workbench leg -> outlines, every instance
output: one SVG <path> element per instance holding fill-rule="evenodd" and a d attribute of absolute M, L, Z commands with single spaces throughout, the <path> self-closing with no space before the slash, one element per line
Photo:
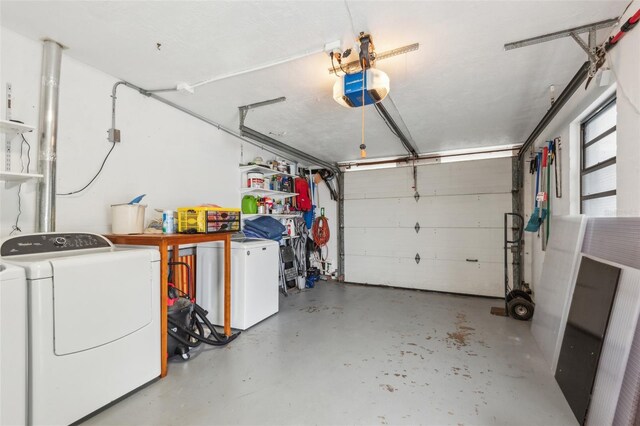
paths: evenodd
<path fill-rule="evenodd" d="M 167 373 L 167 311 L 168 281 L 168 248 L 167 244 L 162 244 L 159 246 L 160 252 L 160 310 L 161 313 L 160 318 L 161 324 L 160 328 L 161 336 L 161 373 L 160 377 L 165 377 Z"/>
<path fill-rule="evenodd" d="M 172 251 L 171 259 L 174 264 L 170 268 L 172 272 L 172 282 L 176 288 L 185 291 L 181 284 L 182 283 L 180 275 L 181 269 L 180 265 L 177 265 L 176 262 L 179 262 L 179 245 L 175 245 L 171 247 Z"/>
<path fill-rule="evenodd" d="M 224 241 L 224 332 L 226 336 L 231 336 L 231 241 L 230 234 L 227 234 Z"/>

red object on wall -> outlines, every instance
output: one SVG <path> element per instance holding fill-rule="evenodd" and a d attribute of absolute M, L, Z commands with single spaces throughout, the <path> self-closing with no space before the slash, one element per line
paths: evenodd
<path fill-rule="evenodd" d="M 295 191 L 298 195 L 296 197 L 296 205 L 298 210 L 303 211 L 310 211 L 312 207 L 310 189 L 307 180 L 303 178 L 295 178 L 294 185 Z"/>

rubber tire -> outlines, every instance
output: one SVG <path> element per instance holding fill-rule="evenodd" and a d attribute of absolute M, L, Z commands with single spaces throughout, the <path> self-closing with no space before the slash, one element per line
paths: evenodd
<path fill-rule="evenodd" d="M 518 297 L 524 298 L 526 300 L 530 302 L 533 302 L 531 295 L 524 291 L 519 289 L 512 289 L 507 295 L 507 303 L 514 299 Z"/>
<path fill-rule="evenodd" d="M 509 315 L 513 318 L 519 320 L 524 321 L 528 321 L 533 317 L 534 311 L 534 304 L 524 298 L 520 297 L 516 297 L 509 302 L 507 306 Z"/>

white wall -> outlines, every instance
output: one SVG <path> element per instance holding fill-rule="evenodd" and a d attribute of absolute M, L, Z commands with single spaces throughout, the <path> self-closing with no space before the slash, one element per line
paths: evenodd
<path fill-rule="evenodd" d="M 117 96 L 117 126 L 121 131 L 122 142 L 116 146 L 99 178 L 83 193 L 68 197 L 57 197 L 57 231 L 76 230 L 106 232 L 110 230 L 110 204 L 126 202 L 139 194 L 146 193 L 147 219 L 151 217 L 153 208 L 171 208 L 208 202 L 231 207 L 240 206 L 239 181 L 240 141 L 200 121 L 120 85 Z M 97 171 L 110 146 L 106 132 L 111 122 L 111 89 L 117 79 L 81 63 L 63 53 L 60 87 L 58 142 L 57 156 L 58 164 L 57 193 L 68 192 L 83 187 Z M 12 84 L 14 101 L 13 118 L 38 126 L 39 86 L 42 49 L 40 42 L 32 41 L 2 28 L 2 96 L 7 82 Z M 17 188 L 8 190 L 3 187 L 0 191 L 1 212 L 0 235 L 4 237 L 10 232 L 17 213 Z M 23 185 L 22 217 L 20 223 L 23 232 L 34 232 L 35 183 Z M 37 134 L 29 134 L 27 138 L 31 144 L 31 171 L 37 171 Z M 13 143 L 14 153 L 20 149 L 17 138 Z M 4 118 L 5 110 L 3 101 L 0 113 Z M 19 164 L 15 153 L 14 170 Z"/>
<path fill-rule="evenodd" d="M 89 231 L 102 233 L 110 231 L 110 205 L 129 201 L 136 195 L 146 193 L 147 221 L 159 214 L 152 209 L 167 209 L 203 203 L 213 203 L 230 207 L 240 207 L 240 176 L 238 165 L 249 161 L 258 155 L 271 160 L 275 155 L 224 133 L 205 123 L 121 85 L 117 93 L 117 128 L 121 130 L 121 143 L 116 146 L 99 177 L 88 189 L 78 195 L 57 197 L 56 226 L 57 231 Z M 111 125 L 111 89 L 118 79 L 70 58 L 65 52 L 62 59 L 59 107 L 57 193 L 64 193 L 80 189 L 93 177 L 111 146 L 107 139 L 107 130 Z M 38 127 L 38 117 L 42 44 L 1 27 L 1 70 L 0 83 L 2 100 L 6 95 L 6 84 L 11 82 L 13 99 L 12 118 Z M 0 188 L 0 237 L 6 237 L 11 231 L 18 211 L 17 188 L 5 189 L 3 184 Z M 319 189 L 320 207 L 325 207 L 330 226 L 329 256 L 333 269 L 337 268 L 337 203 L 332 201 L 323 182 Z M 22 213 L 20 227 L 24 233 L 35 231 L 35 182 L 22 185 Z M 31 172 L 37 172 L 37 133 L 25 135 L 31 146 Z M 19 153 L 21 139 L 15 138 L 12 143 L 12 171 L 20 171 Z M 6 117 L 5 101 L 0 103 L 0 117 Z"/>
<path fill-rule="evenodd" d="M 580 183 L 579 179 L 580 163 L 580 145 L 579 124 L 584 117 L 613 93 L 617 92 L 617 212 L 618 216 L 640 216 L 640 145 L 640 116 L 628 100 L 627 95 L 637 108 L 640 104 L 640 32 L 637 28 L 627 34 L 610 53 L 612 69 L 618 77 L 617 82 L 608 87 L 599 87 L 596 81 L 592 81 L 587 91 L 579 89 L 536 141 L 537 148 L 547 140 L 560 136 L 563 143 L 562 171 L 563 195 L 560 199 L 555 197 L 555 178 L 552 174 L 551 195 L 551 209 L 552 215 L 580 214 Z M 536 234 L 526 233 L 525 240 L 525 281 L 529 282 L 534 290 L 540 278 L 545 253 L 541 249 L 541 241 Z M 533 194 L 535 190 L 535 176 L 528 175 L 528 163 L 525 163 L 524 202 L 524 209 L 526 221 L 533 209 Z M 636 0 L 621 19 L 622 24 L 640 7 L 640 0 Z"/>

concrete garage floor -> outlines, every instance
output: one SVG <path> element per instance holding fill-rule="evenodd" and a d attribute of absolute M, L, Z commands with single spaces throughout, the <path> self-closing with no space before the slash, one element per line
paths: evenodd
<path fill-rule="evenodd" d="M 170 362 L 168 377 L 152 384 L 90 419 L 89 424 L 171 425 L 182 424 L 309 424 L 332 425 L 354 424 L 511 425 L 573 425 L 577 423 L 532 337 L 527 323 L 490 315 L 490 307 L 500 305 L 497 300 L 385 288 L 322 282 L 315 288 L 280 299 L 280 313 L 245 332 L 227 348 L 206 348 L 197 351 L 189 362 Z"/>

